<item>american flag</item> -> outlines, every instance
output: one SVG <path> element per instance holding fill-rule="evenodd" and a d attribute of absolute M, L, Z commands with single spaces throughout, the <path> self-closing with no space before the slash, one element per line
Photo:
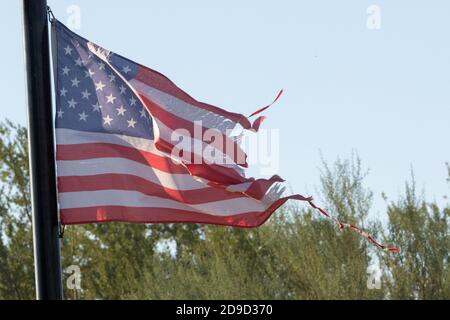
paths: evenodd
<path fill-rule="evenodd" d="M 54 26 L 56 54 L 56 124 L 58 193 L 61 222 L 67 224 L 113 221 L 152 223 L 161 222 L 184 222 L 207 223 L 249 227 L 259 226 L 281 205 L 290 197 L 280 197 L 284 189 L 281 185 L 283 180 L 277 176 L 267 179 L 246 178 L 243 170 L 246 166 L 246 156 L 231 132 L 238 125 L 247 130 L 257 130 L 263 118 L 257 119 L 253 124 L 243 115 L 229 112 L 217 107 L 196 101 L 161 74 L 102 48 L 72 32 L 56 20 Z M 207 142 L 195 138 L 195 130 L 203 134 L 211 131 L 218 139 Z M 173 133 L 181 129 L 180 133 L 177 141 L 173 141 Z M 294 195 L 289 198 L 308 200 L 300 195 Z"/>
<path fill-rule="evenodd" d="M 203 223 L 255 228 L 265 222 L 275 210 L 290 199 L 307 201 L 310 206 L 338 225 L 340 229 L 347 228 L 357 232 L 382 249 L 395 252 L 399 249 L 386 247 L 355 225 L 340 222 L 312 202 L 312 198 L 297 194 L 284 196 L 283 180 L 277 174 L 268 179 L 246 178 L 244 170 L 247 166 L 246 155 L 239 145 L 239 137 L 232 134 L 237 125 L 244 130 L 257 131 L 265 117 L 261 116 L 251 123 L 248 117 L 197 101 L 160 73 L 107 50 L 75 34 L 58 21 L 53 20 L 54 59 L 56 106 L 55 132 L 59 210 L 62 225 L 114 221 L 145 223 Z M 250 117 L 259 114 L 272 104 L 255 111 Z"/>

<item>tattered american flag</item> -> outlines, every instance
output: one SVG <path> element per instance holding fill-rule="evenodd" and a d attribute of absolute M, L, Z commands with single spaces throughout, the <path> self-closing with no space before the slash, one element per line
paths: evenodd
<path fill-rule="evenodd" d="M 248 117 L 197 101 L 179 88 L 164 75 L 111 52 L 77 35 L 55 19 L 53 26 L 54 67 L 56 87 L 56 119 L 55 123 L 58 194 L 61 224 L 74 224 L 113 221 L 145 223 L 203 223 L 247 227 L 259 226 L 267 220 L 273 212 L 290 198 L 305 201 L 342 227 L 352 228 L 368 238 L 382 249 L 386 248 L 357 227 L 341 223 L 313 204 L 311 198 L 296 194 L 284 196 L 283 180 L 276 175 L 268 179 L 247 178 L 243 170 L 247 165 L 246 156 L 232 132 L 238 126 L 245 130 L 257 131 L 264 117 L 259 117 L 252 124 Z M 216 138 L 207 142 L 197 138 L 196 131 L 202 135 L 212 132 Z M 254 116 L 268 107 L 264 107 L 251 115 Z M 174 134 L 180 139 L 173 141 Z"/>

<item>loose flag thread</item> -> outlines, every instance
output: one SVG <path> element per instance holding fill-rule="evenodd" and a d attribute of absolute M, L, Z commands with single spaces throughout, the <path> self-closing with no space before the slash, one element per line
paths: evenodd
<path fill-rule="evenodd" d="M 396 247 L 389 247 L 382 244 L 371 235 L 362 229 L 355 225 L 347 223 L 344 223 L 333 217 L 329 214 L 323 209 L 314 204 L 312 200 L 308 200 L 309 205 L 314 209 L 320 212 L 324 216 L 338 226 L 339 230 L 348 229 L 352 230 L 356 232 L 363 237 L 380 249 L 390 252 L 396 253 L 400 252 L 400 248 Z"/>
<path fill-rule="evenodd" d="M 273 102 L 266 106 L 257 110 L 250 115 L 249 118 L 254 116 L 264 111 L 269 108 L 279 100 L 282 95 L 284 90 L 282 88 L 277 95 Z"/>

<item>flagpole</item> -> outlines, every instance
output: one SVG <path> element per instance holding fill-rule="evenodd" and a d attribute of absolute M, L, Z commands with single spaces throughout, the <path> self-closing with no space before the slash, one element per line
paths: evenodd
<path fill-rule="evenodd" d="M 28 128 L 31 194 L 32 199 L 34 255 L 36 288 L 36 295 L 38 300 L 62 300 L 62 284 L 59 239 L 59 231 L 57 211 L 55 170 L 51 88 L 47 6 L 46 0 L 23 0 L 23 15 L 27 80 L 28 106 Z"/>

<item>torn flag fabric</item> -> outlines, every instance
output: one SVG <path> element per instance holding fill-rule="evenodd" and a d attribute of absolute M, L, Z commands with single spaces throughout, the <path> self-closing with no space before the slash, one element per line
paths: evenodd
<path fill-rule="evenodd" d="M 284 196 L 283 180 L 277 174 L 268 179 L 246 178 L 247 157 L 240 145 L 234 129 L 257 131 L 265 117 L 261 116 L 251 122 L 246 116 L 195 100 L 162 74 L 107 50 L 75 34 L 58 21 L 53 20 L 53 40 L 56 105 L 55 125 L 58 195 L 61 224 L 73 224 L 115 221 L 142 223 L 203 223 L 255 228 L 265 222 L 273 212 L 289 199 L 305 200 L 315 209 L 334 221 L 342 228 L 347 227 L 358 231 L 379 246 L 385 248 L 355 226 L 344 224 L 332 219 L 327 213 L 313 204 L 311 198 L 296 194 Z M 252 116 L 264 111 L 268 106 L 257 110 Z"/>

